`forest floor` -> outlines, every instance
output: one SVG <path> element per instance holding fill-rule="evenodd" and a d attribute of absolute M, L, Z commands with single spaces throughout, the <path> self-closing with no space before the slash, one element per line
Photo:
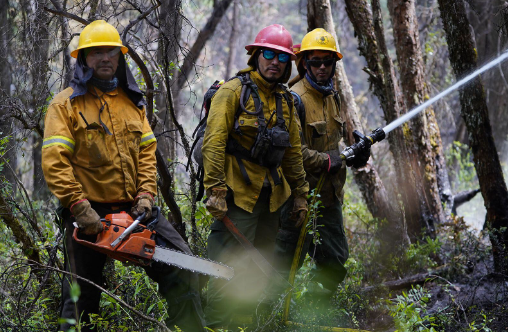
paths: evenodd
<path fill-rule="evenodd" d="M 373 303 L 379 302 L 379 296 L 391 298 L 391 303 L 396 303 L 397 307 L 387 310 L 386 306 L 372 311 L 367 310 L 365 324 L 360 324 L 359 328 L 370 331 L 444 331 L 448 332 L 463 331 L 508 331 L 508 277 L 494 272 L 493 260 L 491 255 L 486 256 L 484 252 L 470 250 L 470 252 L 462 252 L 460 257 L 454 256 L 453 260 L 463 260 L 464 265 L 458 264 L 434 274 L 430 272 L 426 278 L 419 278 L 419 282 L 413 284 L 407 283 L 405 289 L 379 291 L 375 295 L 370 291 L 368 295 Z M 421 283 L 421 288 L 416 285 Z"/>
<path fill-rule="evenodd" d="M 317 305 L 306 299 L 306 295 L 312 288 L 316 288 L 308 277 L 313 262 L 306 261 L 297 277 L 297 288 L 294 293 L 290 313 L 290 320 L 302 325 L 291 327 L 269 324 L 244 331 L 265 331 L 304 332 L 325 331 L 321 326 L 355 329 L 373 332 L 416 331 L 427 332 L 492 331 L 497 332 L 508 331 L 508 277 L 495 273 L 489 237 L 483 233 L 478 234 L 468 228 L 462 220 L 458 219 L 439 229 L 436 239 L 412 246 L 407 252 L 413 252 L 412 256 L 407 256 L 398 263 L 404 265 L 408 269 L 395 271 L 397 267 L 388 267 L 383 271 L 373 258 L 372 254 L 365 244 L 352 245 L 352 254 L 347 264 L 348 276 L 339 287 L 332 300 L 332 309 L 325 312 L 316 309 Z"/>

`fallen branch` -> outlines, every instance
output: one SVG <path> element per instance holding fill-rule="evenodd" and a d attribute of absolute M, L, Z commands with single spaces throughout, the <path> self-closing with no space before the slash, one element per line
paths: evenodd
<path fill-rule="evenodd" d="M 423 284 L 428 279 L 444 273 L 448 271 L 449 267 L 445 265 L 437 268 L 437 269 L 432 271 L 416 274 L 399 280 L 387 281 L 375 286 L 368 286 L 363 288 L 362 291 L 366 293 L 371 292 L 380 288 L 387 288 L 391 290 L 394 290 L 410 288 L 412 285 Z"/>

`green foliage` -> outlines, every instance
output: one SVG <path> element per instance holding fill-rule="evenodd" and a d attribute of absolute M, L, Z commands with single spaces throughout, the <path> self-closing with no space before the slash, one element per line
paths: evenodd
<path fill-rule="evenodd" d="M 394 319 L 395 325 L 397 329 L 396 332 L 414 331 L 425 332 L 438 332 L 434 327 L 435 325 L 433 322 L 435 318 L 427 314 L 426 306 L 430 299 L 430 293 L 418 285 L 407 292 L 403 292 L 393 300 L 387 300 L 387 304 L 389 308 L 390 314 Z"/>
<path fill-rule="evenodd" d="M 438 252 L 442 245 L 438 239 L 432 239 L 427 236 L 422 244 L 418 240 L 416 244 L 410 244 L 410 246 L 407 250 L 405 254 L 406 263 L 410 271 L 415 271 L 426 268 L 435 267 L 436 265 L 435 261 L 430 258 Z"/>
<path fill-rule="evenodd" d="M 478 183 L 473 161 L 471 151 L 468 145 L 455 141 L 450 147 L 446 155 L 449 174 L 453 191 L 457 192 L 470 189 L 478 185 Z"/>

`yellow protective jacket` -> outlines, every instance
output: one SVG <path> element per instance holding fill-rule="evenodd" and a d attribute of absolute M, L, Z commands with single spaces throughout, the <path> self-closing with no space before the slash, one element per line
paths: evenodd
<path fill-rule="evenodd" d="M 156 161 L 155 157 L 156 141 L 146 118 L 144 109 L 137 108 L 121 88 L 105 93 L 90 86 L 86 94 L 70 99 L 74 89 L 68 88 L 56 95 L 47 110 L 42 151 L 42 168 L 49 188 L 60 201 L 63 206 L 68 208 L 82 199 L 103 203 L 110 202 L 126 202 L 133 201 L 137 194 L 145 192 L 156 195 Z M 99 123 L 99 110 L 105 101 L 105 106 L 100 118 L 113 135 L 108 135 Z M 89 125 L 88 129 L 80 113 L 81 112 Z M 102 101 L 97 97 L 96 92 Z"/>
<path fill-rule="evenodd" d="M 269 180 L 272 190 L 270 201 L 270 211 L 274 212 L 283 204 L 292 193 L 297 196 L 307 193 L 309 189 L 302 163 L 301 145 L 298 128 L 294 115 L 289 109 L 287 103 L 283 100 L 282 104 L 284 117 L 290 136 L 291 147 L 286 149 L 281 166 L 277 170 L 283 184 L 275 186 L 268 168 L 243 160 L 246 171 L 252 183 L 247 186 L 235 157 L 225 152 L 228 139 L 230 135 L 235 139 L 245 148 L 249 150 L 254 143 L 258 129 L 258 120 L 256 115 L 250 115 L 244 112 L 239 115 L 238 122 L 242 135 L 237 135 L 234 131 L 235 115 L 239 107 L 242 85 L 239 79 L 233 79 L 222 86 L 216 93 L 212 99 L 202 149 L 204 169 L 204 186 L 208 194 L 213 187 L 232 189 L 235 204 L 248 212 L 252 212 L 261 191 L 265 177 Z M 276 111 L 276 102 L 275 93 L 283 94 L 284 90 L 267 82 L 255 71 L 249 71 L 250 77 L 257 86 L 263 106 L 264 117 L 268 121 L 272 112 Z M 245 106 L 249 112 L 254 112 L 254 102 L 251 95 Z M 266 125 L 270 128 L 277 124 L 275 115 L 271 122 Z"/>
<path fill-rule="evenodd" d="M 309 184 L 311 189 L 315 188 L 318 180 L 323 170 L 323 164 L 329 159 L 325 151 L 340 149 L 339 145 L 345 134 L 345 124 L 343 119 L 340 114 L 340 108 L 338 103 L 332 94 L 325 96 L 320 92 L 313 88 L 307 79 L 303 78 L 291 87 L 291 91 L 297 93 L 300 97 L 303 103 L 305 110 L 305 124 L 298 123 L 303 135 L 302 149 L 303 161 Z M 346 168 L 344 167 L 337 173 L 333 175 L 328 175 L 320 193 L 322 202 L 324 206 L 330 206 L 336 199 L 343 200 L 343 188 L 346 177 Z"/>

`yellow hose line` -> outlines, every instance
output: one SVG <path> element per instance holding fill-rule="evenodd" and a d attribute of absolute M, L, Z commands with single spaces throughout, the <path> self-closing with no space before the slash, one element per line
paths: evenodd
<path fill-rule="evenodd" d="M 303 244 L 308 230 L 308 226 L 307 226 L 311 211 L 311 209 L 308 209 L 305 219 L 302 225 L 297 244 L 291 267 L 289 278 L 289 282 L 293 287 L 295 277 L 303 247 Z M 287 322 L 289 315 L 290 304 L 292 293 L 292 287 L 288 291 L 285 299 L 284 308 L 282 319 L 283 322 Z M 316 186 L 312 200 L 311 206 L 315 205 L 317 197 L 324 183 L 326 177 L 326 173 L 322 173 L 320 177 Z"/>
<path fill-rule="evenodd" d="M 291 327 L 300 327 L 304 328 L 307 327 L 311 327 L 314 329 L 318 328 L 322 331 L 337 332 L 368 332 L 370 331 L 354 329 L 346 328 L 335 327 L 319 326 L 307 325 L 300 323 L 289 321 L 285 321 L 285 325 Z"/>

